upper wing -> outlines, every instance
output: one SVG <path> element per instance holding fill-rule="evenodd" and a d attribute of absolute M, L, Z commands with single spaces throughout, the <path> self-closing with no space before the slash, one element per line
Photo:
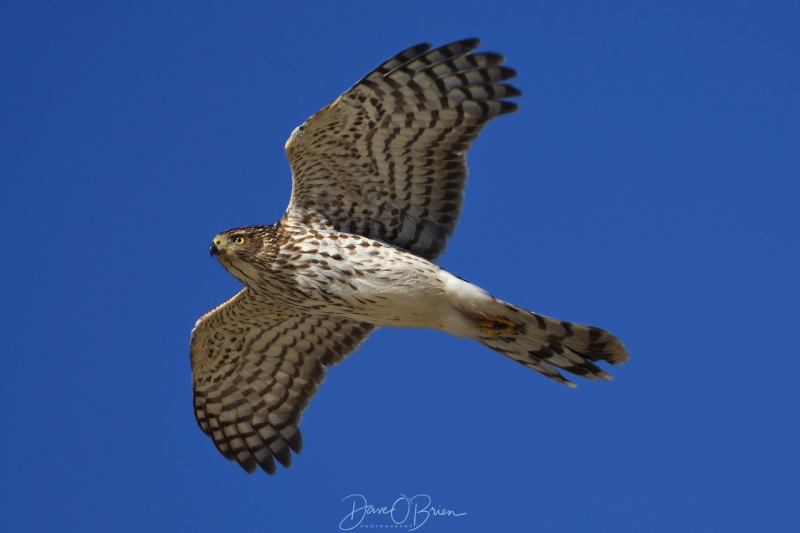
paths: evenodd
<path fill-rule="evenodd" d="M 248 472 L 253 472 L 257 465 L 272 475 L 275 471 L 274 458 L 287 468 L 291 461 L 290 448 L 298 454 L 302 447 L 302 439 L 297 425 L 305 408 L 326 374 L 325 365 L 335 364 L 356 348 L 376 326 L 350 321 L 302 314 L 266 300 L 248 289 L 244 289 L 231 299 L 204 315 L 197 323 L 192 332 L 190 352 L 193 372 L 195 416 L 201 429 L 210 436 L 221 453 L 230 460 L 235 460 Z"/>
<path fill-rule="evenodd" d="M 293 132 L 285 147 L 293 170 L 293 190 L 287 216 L 303 223 L 320 222 L 340 230 L 379 239 L 429 259 L 434 259 L 442 253 L 460 215 L 467 172 L 465 153 L 486 123 L 495 116 L 516 110 L 518 105 L 501 99 L 521 95 L 517 89 L 502 82 L 516 75 L 514 71 L 501 65 L 504 57 L 493 53 L 470 53 L 479 43 L 479 39 L 468 39 L 430 50 L 430 44 L 421 44 L 407 49 L 379 66 L 333 102 L 315 114 Z"/>

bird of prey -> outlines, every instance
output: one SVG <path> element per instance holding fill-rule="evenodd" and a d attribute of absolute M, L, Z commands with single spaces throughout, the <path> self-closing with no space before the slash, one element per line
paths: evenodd
<path fill-rule="evenodd" d="M 198 424 L 225 457 L 252 473 L 259 467 L 272 475 L 278 462 L 287 467 L 303 445 L 297 423 L 330 367 L 350 353 L 378 326 L 427 327 L 474 340 L 563 384 L 574 386 L 557 369 L 588 378 L 611 379 L 595 362 L 622 363 L 629 357 L 621 341 L 603 329 L 549 318 L 501 301 L 480 288 L 438 267 L 435 262 L 453 233 L 460 214 L 467 172 L 465 153 L 489 119 L 518 109 L 509 99 L 522 94 L 506 81 L 515 75 L 498 53 L 475 52 L 479 39 L 466 39 L 433 49 L 428 43 L 409 47 L 377 67 L 347 91 L 295 129 L 285 146 L 293 174 L 293 191 L 285 215 L 274 225 L 240 227 L 222 232 L 213 239 L 209 250 L 245 287 L 233 297 L 199 318 L 191 334 L 190 353 L 193 375 L 194 409 Z"/>

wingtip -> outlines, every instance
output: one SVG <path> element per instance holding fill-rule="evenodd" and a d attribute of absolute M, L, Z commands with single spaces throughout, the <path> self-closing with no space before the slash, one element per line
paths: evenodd
<path fill-rule="evenodd" d="M 499 115 L 510 113 L 518 110 L 519 106 L 517 103 L 504 101 L 500 101 L 501 106 L 500 110 L 498 114 Z"/>
<path fill-rule="evenodd" d="M 470 52 L 479 46 L 481 42 L 481 39 L 476 37 L 470 37 L 451 42 L 438 47 L 437 49 L 441 51 L 446 51 L 452 54 L 465 54 Z"/>
<path fill-rule="evenodd" d="M 397 55 L 409 53 L 414 55 L 418 55 L 427 51 L 431 49 L 433 43 L 426 41 L 416 44 L 411 46 L 399 54 Z"/>
<path fill-rule="evenodd" d="M 500 79 L 505 81 L 517 77 L 517 71 L 510 67 L 503 65 L 499 67 L 500 73 Z"/>

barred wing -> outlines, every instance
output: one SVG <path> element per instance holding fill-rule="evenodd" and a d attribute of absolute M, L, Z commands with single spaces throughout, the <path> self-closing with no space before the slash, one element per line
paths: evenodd
<path fill-rule="evenodd" d="M 421 44 L 405 50 L 379 66 L 336 100 L 315 114 L 293 132 L 285 146 L 293 171 L 293 191 L 287 215 L 298 223 L 331 225 L 339 230 L 379 239 L 429 259 L 434 259 L 442 253 L 459 217 L 467 173 L 466 152 L 487 122 L 496 116 L 517 109 L 517 105 L 502 99 L 520 95 L 518 89 L 502 82 L 516 75 L 514 71 L 501 65 L 504 57 L 493 53 L 471 53 L 480 40 L 468 39 L 430 50 L 430 44 Z"/>
<path fill-rule="evenodd" d="M 356 348 L 376 326 L 358 322 L 299 313 L 267 300 L 248 289 L 244 289 L 228 301 L 203 316 L 193 328 L 190 351 L 193 374 L 195 415 L 201 429 L 212 438 L 219 451 L 230 460 L 235 460 L 250 474 L 259 466 L 272 475 L 275 471 L 275 459 L 287 468 L 291 464 L 291 450 L 298 454 L 302 447 L 302 437 L 297 426 L 302 412 L 327 374 L 325 366 L 337 363 Z"/>

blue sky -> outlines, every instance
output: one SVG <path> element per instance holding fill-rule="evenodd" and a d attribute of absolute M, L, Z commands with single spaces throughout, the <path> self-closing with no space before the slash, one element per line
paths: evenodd
<path fill-rule="evenodd" d="M 466 515 L 431 517 L 419 531 L 786 531 L 800 527 L 798 302 L 800 166 L 800 8 L 796 2 L 465 2 L 452 2 L 132 3 L 3 2 L 0 8 L 0 222 L 4 232 L 2 350 L 4 360 L 1 517 L 8 530 L 338 531 L 356 493 L 377 507 L 390 506 L 402 496 L 429 495 L 434 506 Z M 290 171 L 282 149 L 291 130 L 391 54 L 422 40 L 440 44 L 468 36 L 483 37 L 482 49 L 501 52 L 518 72 L 521 110 L 492 122 L 470 152 L 470 178 L 462 220 L 440 264 L 504 299 L 544 314 L 609 328 L 627 344 L 632 356 L 609 383 L 582 382 L 571 391 L 475 343 L 431 331 L 381 329 L 330 374 L 301 421 L 306 446 L 289 470 L 250 476 L 220 456 L 192 418 L 188 340 L 196 318 L 237 291 L 240 285 L 207 255 L 210 238 L 223 229 L 278 220 L 289 201 Z M 368 516 L 361 525 L 389 525 L 388 516 Z"/>

